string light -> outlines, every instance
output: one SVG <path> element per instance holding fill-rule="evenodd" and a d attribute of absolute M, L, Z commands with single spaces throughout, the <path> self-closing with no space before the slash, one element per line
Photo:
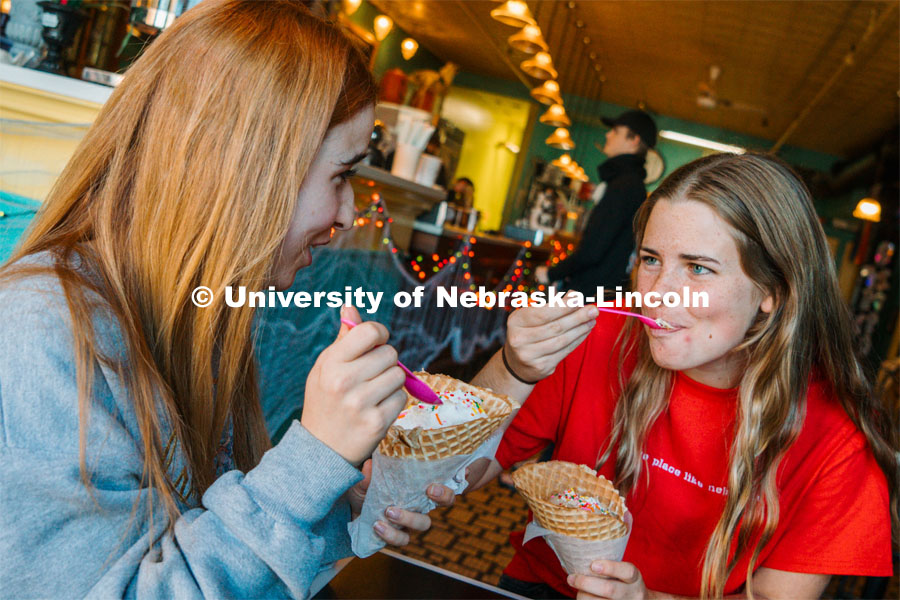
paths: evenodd
<path fill-rule="evenodd" d="M 403 259 L 407 261 L 412 277 L 421 281 L 425 280 L 429 274 L 433 277 L 440 277 L 440 273 L 448 267 L 452 269 L 449 276 L 459 278 L 460 283 L 467 284 L 470 291 L 477 290 L 476 282 L 472 272 L 475 256 L 474 247 L 478 240 L 474 235 L 467 238 L 458 238 L 459 244 L 457 248 L 444 257 L 435 252 L 427 257 L 421 254 Z M 370 195 L 371 204 L 358 212 L 354 224 L 361 227 L 373 223 L 382 233 L 381 244 L 387 246 L 393 256 L 401 254 L 391 238 L 389 228 L 393 220 L 387 213 L 386 208 L 377 192 Z M 533 289 L 525 278 L 531 271 L 526 266 L 525 259 L 531 258 L 531 242 L 525 242 L 520 248 L 507 271 L 496 285 L 491 286 L 494 291 L 524 291 L 529 294 Z M 561 250 L 562 246 L 555 240 L 553 249 Z M 396 262 L 398 267 L 403 267 L 402 262 Z M 504 310 L 513 310 L 507 305 Z M 543 285 L 538 288 L 543 290 Z"/>
<path fill-rule="evenodd" d="M 393 26 L 393 22 L 391 18 L 385 15 L 378 15 L 374 21 L 374 30 L 375 36 L 378 41 L 383 41 L 390 32 Z"/>

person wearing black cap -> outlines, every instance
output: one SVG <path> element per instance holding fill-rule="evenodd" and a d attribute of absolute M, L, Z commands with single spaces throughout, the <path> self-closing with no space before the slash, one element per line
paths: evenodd
<path fill-rule="evenodd" d="M 587 296 L 594 296 L 598 285 L 614 292 L 616 285 L 628 285 L 628 261 L 634 247 L 632 221 L 640 205 L 646 197 L 644 160 L 648 149 L 656 145 L 657 129 L 651 117 L 644 111 L 630 110 L 613 119 L 603 118 L 603 122 L 610 127 L 602 150 L 608 159 L 598 166 L 599 178 L 606 186 L 603 196 L 590 213 L 579 245 L 573 253 L 553 267 L 538 267 L 535 274 L 538 282 L 564 281 L 569 289 L 577 290 Z"/>

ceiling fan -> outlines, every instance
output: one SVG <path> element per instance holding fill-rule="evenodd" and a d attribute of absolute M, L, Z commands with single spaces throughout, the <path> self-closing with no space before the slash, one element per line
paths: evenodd
<path fill-rule="evenodd" d="M 708 81 L 702 81 L 698 83 L 698 92 L 696 98 L 696 103 L 698 107 L 708 110 L 727 109 L 758 113 L 762 115 L 762 122 L 763 126 L 768 125 L 768 111 L 763 107 L 756 105 L 733 101 L 719 96 L 717 92 L 717 83 L 722 71 L 720 66 L 714 64 L 709 67 L 709 74 Z"/>

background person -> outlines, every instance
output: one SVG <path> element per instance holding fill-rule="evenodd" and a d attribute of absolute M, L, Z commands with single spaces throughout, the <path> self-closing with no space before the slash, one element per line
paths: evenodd
<path fill-rule="evenodd" d="M 818 598 L 833 574 L 891 575 L 891 524 L 897 532 L 898 432 L 893 416 L 873 395 L 855 356 L 849 312 L 840 298 L 834 266 L 807 188 L 789 168 L 770 156 L 719 154 L 694 161 L 671 174 L 642 207 L 635 224 L 640 259 L 633 275 L 636 291 L 665 293 L 686 286 L 709 294 L 709 307 L 651 309 L 643 313 L 675 325 L 674 331 L 650 330 L 633 319 L 605 315 L 596 320 L 596 308 L 565 309 L 527 308 L 511 314 L 507 344 L 474 381 L 524 401 L 483 478 L 471 470 L 477 488 L 508 466 L 555 442 L 553 458 L 597 467 L 625 496 L 635 524 L 622 562 L 595 560 L 594 576 L 566 576 L 552 550 L 540 539 L 523 544 L 521 531 L 510 536 L 516 551 L 500 586 L 530 597 L 643 598 L 753 593 L 765 598 Z"/>
<path fill-rule="evenodd" d="M 474 184 L 468 177 L 460 177 L 456 179 L 448 192 L 448 201 L 461 208 L 470 209 L 473 207 L 474 199 Z"/>
<path fill-rule="evenodd" d="M 613 119 L 604 118 L 603 122 L 609 126 L 603 151 L 608 159 L 598 167 L 598 175 L 606 191 L 590 213 L 579 243 L 573 253 L 553 267 L 540 266 L 535 271 L 537 283 L 548 284 L 554 281 L 564 281 L 567 288 L 578 291 L 587 296 L 595 296 L 598 285 L 613 292 L 617 285 L 628 286 L 628 261 L 634 248 L 632 221 L 639 207 L 646 197 L 644 162 L 648 148 L 655 147 L 657 135 L 656 125 L 648 114 L 639 110 L 630 110 Z"/>
<path fill-rule="evenodd" d="M 262 415 L 253 345 L 253 310 L 227 308 L 221 298 L 226 286 L 288 289 L 299 269 L 311 264 L 311 247 L 328 243 L 333 229 L 349 229 L 355 214 L 349 177 L 366 150 L 374 119 L 375 87 L 363 57 L 336 28 L 311 16 L 299 2 L 207 0 L 177 19 L 126 73 L 61 176 L 15 256 L 3 270 L 0 298 L 8 313 L 0 323 L 0 387 L 2 393 L 0 582 L 8 597 L 308 597 L 311 582 L 323 566 L 350 554 L 347 521 L 360 509 L 371 470 L 363 464 L 405 404 L 404 377 L 384 326 L 369 322 L 341 333 L 319 356 L 307 379 L 303 415 L 272 448 Z M 426 530 L 428 516 L 390 509 L 375 529 L 388 543 L 407 543 L 406 529 Z M 191 303 L 191 291 L 200 284 L 209 287 L 220 301 L 202 310 Z M 429 494 L 441 504 L 453 500 L 449 489 L 436 485 Z M 359 323 L 359 313 L 347 308 L 343 315 Z"/>

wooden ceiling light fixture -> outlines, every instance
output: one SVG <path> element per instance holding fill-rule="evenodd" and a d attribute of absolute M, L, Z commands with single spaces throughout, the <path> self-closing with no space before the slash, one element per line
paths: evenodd
<path fill-rule="evenodd" d="M 518 32 L 508 38 L 508 44 L 513 48 L 521 52 L 528 54 L 534 54 L 538 52 L 545 52 L 549 49 L 540 29 L 537 25 L 527 25 Z"/>
<path fill-rule="evenodd" d="M 522 0 L 508 0 L 500 6 L 491 10 L 490 14 L 492 18 L 507 25 L 515 27 L 524 27 L 528 25 L 535 25 L 535 20 L 530 11 L 526 3 Z"/>
<path fill-rule="evenodd" d="M 544 81 L 541 85 L 532 89 L 530 93 L 533 98 L 544 105 L 562 104 L 563 102 L 560 92 L 560 87 L 558 82 L 554 79 L 550 79 Z M 556 11 L 556 3 L 554 3 L 552 12 L 548 19 L 547 27 L 548 35 L 552 32 L 552 24 Z M 542 4 L 538 4 L 536 12 L 536 18 L 540 18 Z M 543 50 L 549 52 L 549 46 Z"/>

